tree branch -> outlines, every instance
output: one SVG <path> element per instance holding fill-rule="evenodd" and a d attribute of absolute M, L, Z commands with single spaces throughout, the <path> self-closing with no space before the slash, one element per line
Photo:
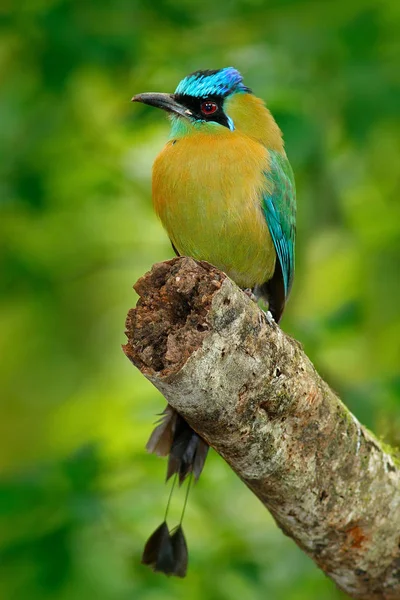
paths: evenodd
<path fill-rule="evenodd" d="M 400 593 L 400 470 L 395 458 L 386 451 L 375 437 L 360 424 L 318 374 L 298 343 L 285 334 L 277 325 L 266 323 L 258 306 L 222 273 L 209 264 L 186 258 L 180 258 L 156 265 L 134 286 L 140 297 L 136 308 L 129 312 L 126 325 L 128 342 L 124 348 L 126 355 L 164 395 L 169 403 L 225 460 L 268 509 L 282 530 L 296 542 L 339 587 L 352 597 L 367 600 L 399 600 Z"/>

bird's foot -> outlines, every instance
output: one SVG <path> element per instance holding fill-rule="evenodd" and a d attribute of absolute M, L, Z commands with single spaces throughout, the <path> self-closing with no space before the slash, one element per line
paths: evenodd
<path fill-rule="evenodd" d="M 259 313 L 259 321 L 260 325 L 267 323 L 270 326 L 274 326 L 272 325 L 276 324 L 274 318 L 272 314 L 269 310 L 265 311 L 261 309 Z M 258 300 L 256 296 L 251 288 L 246 288 L 244 289 L 242 288 L 244 292 L 251 300 L 257 304 L 258 304 Z"/>
<path fill-rule="evenodd" d="M 256 303 L 258 302 L 256 297 L 251 288 L 247 288 L 243 289 L 244 293 L 253 301 Z"/>

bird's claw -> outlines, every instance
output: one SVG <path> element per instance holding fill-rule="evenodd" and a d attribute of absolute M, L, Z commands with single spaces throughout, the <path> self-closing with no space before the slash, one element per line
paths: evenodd
<path fill-rule="evenodd" d="M 257 298 L 253 292 L 254 291 L 250 288 L 247 288 L 243 289 L 244 293 L 253 301 L 256 303 L 258 302 Z"/>
<path fill-rule="evenodd" d="M 259 322 L 260 326 L 266 323 L 270 326 L 273 326 L 275 323 L 275 321 L 272 314 L 269 310 L 265 311 L 261 309 L 259 313 Z M 244 293 L 253 301 L 257 304 L 258 304 L 258 300 L 256 296 L 251 288 L 247 288 L 243 289 L 242 287 Z"/>

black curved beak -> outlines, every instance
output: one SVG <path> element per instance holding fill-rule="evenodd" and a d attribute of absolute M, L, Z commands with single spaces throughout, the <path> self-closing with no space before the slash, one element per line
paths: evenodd
<path fill-rule="evenodd" d="M 187 118 L 191 117 L 193 113 L 188 108 L 177 102 L 173 94 L 163 93 L 151 93 L 144 93 L 134 96 L 131 101 L 134 102 L 139 102 L 162 109 L 168 112 L 180 115 Z"/>

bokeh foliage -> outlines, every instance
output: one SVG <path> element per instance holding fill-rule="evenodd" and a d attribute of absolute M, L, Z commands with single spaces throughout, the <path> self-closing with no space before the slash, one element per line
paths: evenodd
<path fill-rule="evenodd" d="M 192 70 L 233 65 L 244 73 L 246 84 L 265 100 L 283 129 L 298 188 L 298 235 L 296 280 L 283 327 L 300 340 L 322 374 L 363 422 L 392 444 L 399 444 L 400 406 L 400 337 L 399 68 L 400 4 L 391 0 L 340 0 L 320 3 L 301 0 L 230 0 L 226 2 L 177 0 L 117 0 L 113 1 L 37 0 L 14 3 L 6 0 L 0 9 L 0 266 L 0 348 L 1 406 L 0 433 L 0 597 L 9 600 L 121 600 L 224 599 L 324 600 L 344 598 L 303 553 L 277 529 L 268 513 L 215 454 L 191 497 L 185 525 L 191 551 L 190 573 L 184 582 L 155 575 L 139 564 L 143 541 L 161 519 L 167 492 L 163 485 L 165 462 L 145 454 L 144 445 L 163 400 L 131 366 L 120 351 L 125 315 L 136 299 L 130 285 L 155 262 L 171 257 L 171 248 L 151 209 L 150 182 L 152 160 L 168 135 L 168 125 L 160 112 L 128 103 L 132 94 L 144 91 L 172 91 L 179 80 Z M 177 517 L 183 496 L 179 494 L 172 510 Z"/>

